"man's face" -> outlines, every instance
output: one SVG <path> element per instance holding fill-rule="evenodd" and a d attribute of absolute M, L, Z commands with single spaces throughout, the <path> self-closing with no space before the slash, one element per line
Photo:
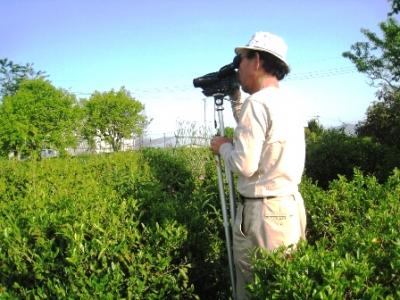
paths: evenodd
<path fill-rule="evenodd" d="M 238 75 L 239 81 L 244 92 L 252 94 L 251 93 L 254 80 L 254 69 L 255 57 L 251 59 L 247 58 L 247 50 L 243 50 L 240 55 L 241 55 L 241 61 L 239 66 Z"/>

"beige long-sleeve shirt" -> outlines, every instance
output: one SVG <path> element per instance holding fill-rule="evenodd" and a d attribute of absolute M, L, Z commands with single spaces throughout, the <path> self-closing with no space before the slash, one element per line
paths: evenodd
<path fill-rule="evenodd" d="M 297 108 L 296 99 L 289 96 L 279 88 L 273 87 L 267 87 L 248 97 L 241 106 L 233 104 L 240 113 L 235 131 L 233 144 L 225 143 L 220 148 L 220 154 L 232 172 L 239 173 L 238 186 L 239 193 L 246 197 L 261 197 L 292 194 L 297 192 L 304 168 L 305 154 L 304 125 L 302 117 Z"/>

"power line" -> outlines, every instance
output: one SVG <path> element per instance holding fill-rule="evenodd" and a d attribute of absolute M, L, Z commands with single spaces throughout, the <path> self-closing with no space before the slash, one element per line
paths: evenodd
<path fill-rule="evenodd" d="M 286 79 L 290 81 L 307 80 L 334 77 L 358 72 L 354 66 L 348 66 L 346 67 L 338 67 L 327 69 L 298 73 L 289 74 Z M 140 95 L 164 93 L 183 93 L 189 91 L 193 91 L 193 86 L 188 84 L 189 85 L 165 86 L 158 86 L 151 89 L 147 88 L 146 89 L 136 88 L 131 89 L 131 93 L 134 95 Z M 85 96 L 89 96 L 93 93 L 85 92 L 72 92 L 72 93 Z"/>
<path fill-rule="evenodd" d="M 331 77 L 336 76 L 353 73 L 357 72 L 356 68 L 352 66 L 350 67 L 340 67 L 322 70 L 319 70 L 301 73 L 294 73 L 293 75 L 289 74 L 287 78 L 287 80 L 304 80 L 315 79 Z"/>

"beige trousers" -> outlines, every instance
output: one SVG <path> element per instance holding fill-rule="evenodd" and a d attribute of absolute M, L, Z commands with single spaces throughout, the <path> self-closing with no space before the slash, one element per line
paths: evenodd
<path fill-rule="evenodd" d="M 239 204 L 233 228 L 233 250 L 236 273 L 236 291 L 238 300 L 250 299 L 245 287 L 252 279 L 251 262 L 251 252 L 256 247 L 260 247 L 269 250 L 273 250 L 283 245 L 287 246 L 297 244 L 300 239 L 305 239 L 306 216 L 303 199 L 299 193 L 294 195 L 265 199 L 248 199 L 243 204 Z"/>

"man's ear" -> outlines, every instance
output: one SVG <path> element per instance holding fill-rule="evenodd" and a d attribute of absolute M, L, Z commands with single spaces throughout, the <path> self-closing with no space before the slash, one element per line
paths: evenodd
<path fill-rule="evenodd" d="M 258 52 L 255 53 L 255 58 L 256 70 L 259 70 L 261 66 L 261 60 L 260 56 Z"/>

